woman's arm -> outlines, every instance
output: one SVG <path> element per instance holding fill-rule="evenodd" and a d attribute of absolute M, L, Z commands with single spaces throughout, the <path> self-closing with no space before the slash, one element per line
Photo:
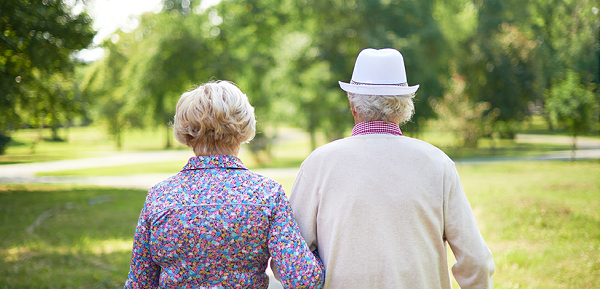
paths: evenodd
<path fill-rule="evenodd" d="M 134 238 L 131 262 L 128 278 L 125 284 L 124 288 L 159 288 L 160 266 L 152 261 L 152 255 L 150 249 L 150 233 L 151 223 L 148 217 L 147 203 L 149 203 L 148 198 L 139 218 Z"/>
<path fill-rule="evenodd" d="M 277 187 L 278 191 L 276 199 L 276 203 L 272 213 L 268 244 L 270 253 L 274 264 L 274 270 L 278 270 L 281 281 L 284 288 L 321 288 L 324 280 L 324 266 L 318 255 L 310 251 L 306 243 L 300 234 L 299 230 L 293 215 L 291 207 L 280 186 Z"/>

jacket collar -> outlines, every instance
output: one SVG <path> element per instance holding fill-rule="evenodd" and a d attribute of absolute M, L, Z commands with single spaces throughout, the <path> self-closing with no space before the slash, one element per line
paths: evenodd
<path fill-rule="evenodd" d="M 208 156 L 198 156 L 190 158 L 187 164 L 184 166 L 183 170 L 191 170 L 213 168 L 218 168 L 241 169 L 247 169 L 239 158 L 235 156 L 231 155 L 212 155 Z"/>

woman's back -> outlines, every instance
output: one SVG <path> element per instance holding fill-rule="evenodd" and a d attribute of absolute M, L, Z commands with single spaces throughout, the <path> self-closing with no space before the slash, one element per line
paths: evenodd
<path fill-rule="evenodd" d="M 319 271 L 310 268 L 318 268 L 320 261 L 312 255 L 300 237 L 288 203 L 279 184 L 270 179 L 247 170 L 238 158 L 230 155 L 212 155 L 192 158 L 180 173 L 160 183 L 150 190 L 138 224 L 135 236 L 131 270 L 126 286 L 153 283 L 162 287 L 184 286 L 197 287 L 220 287 L 267 288 L 269 279 L 265 272 L 269 256 L 273 256 L 281 273 L 282 283 L 287 287 L 303 287 L 322 278 Z"/>

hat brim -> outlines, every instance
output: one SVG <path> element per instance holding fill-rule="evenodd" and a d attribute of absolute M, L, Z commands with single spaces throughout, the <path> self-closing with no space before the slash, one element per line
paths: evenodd
<path fill-rule="evenodd" d="M 414 93 L 419 89 L 419 85 L 409 86 L 387 85 L 366 85 L 362 84 L 358 85 L 347 83 L 340 81 L 339 82 L 341 89 L 347 92 L 358 94 L 371 95 L 406 95 Z"/>

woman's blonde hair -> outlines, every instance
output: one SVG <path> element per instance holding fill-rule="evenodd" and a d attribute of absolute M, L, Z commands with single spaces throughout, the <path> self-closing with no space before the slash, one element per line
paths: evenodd
<path fill-rule="evenodd" d="M 175 138 L 181 143 L 192 148 L 196 155 L 219 154 L 236 154 L 241 143 L 248 142 L 254 138 L 256 122 L 253 108 L 250 104 L 246 95 L 234 84 L 228 81 L 217 81 L 204 84 L 183 94 L 177 103 L 173 126 Z"/>
<path fill-rule="evenodd" d="M 399 124 L 401 125 L 409 121 L 415 113 L 413 99 L 416 94 L 402 95 L 367 95 L 348 93 L 348 97 L 354 108 L 354 110 L 358 116 L 363 121 L 368 121 L 381 120 L 387 122 L 392 122 L 392 120 L 399 120 Z"/>

